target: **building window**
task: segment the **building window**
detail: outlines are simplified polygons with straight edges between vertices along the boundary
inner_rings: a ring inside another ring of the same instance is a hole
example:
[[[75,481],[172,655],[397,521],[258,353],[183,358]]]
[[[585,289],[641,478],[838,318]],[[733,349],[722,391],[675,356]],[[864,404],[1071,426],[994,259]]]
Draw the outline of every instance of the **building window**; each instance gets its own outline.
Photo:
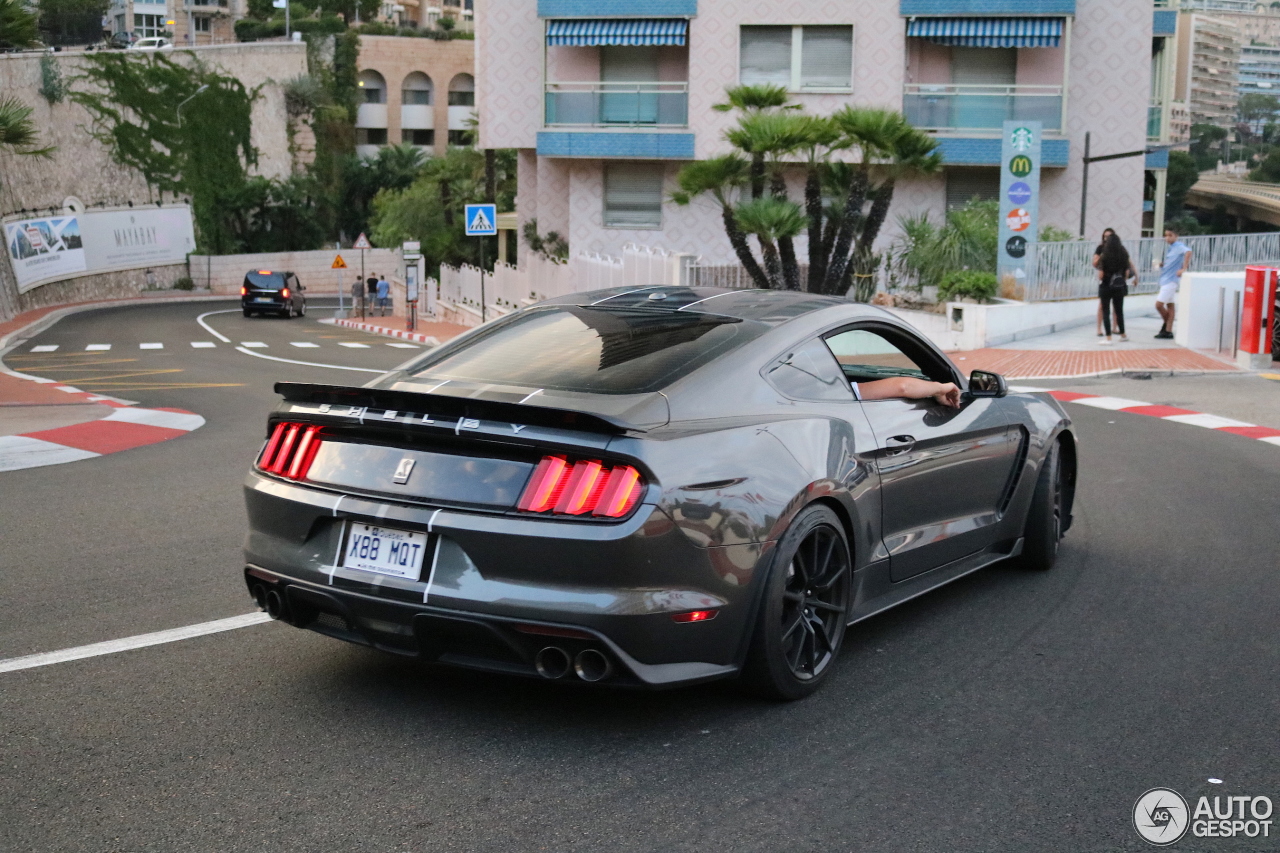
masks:
[[[194,30],[199,33],[207,33],[211,32],[211,18],[202,16],[196,16],[193,18]]]
[[[606,227],[641,229],[660,229],[662,225],[662,209],[664,166],[659,164],[621,163],[607,163],[605,167],[603,220]]]
[[[742,26],[740,40],[740,82],[745,85],[762,84],[781,85],[793,91],[813,91],[850,90],[852,83],[853,26]]]
[[[134,28],[136,35],[140,38],[158,37],[164,34],[164,17],[160,15],[134,14]]]
[[[381,74],[372,70],[364,70],[358,74],[358,88],[362,91],[363,95],[361,102],[369,104],[386,104],[386,86],[385,81]]]
[[[973,200],[998,202],[1000,197],[1000,171],[998,167],[959,167],[946,169],[946,209],[950,210],[963,207]]]
[[[432,83],[430,78],[422,72],[413,72],[407,75],[402,85],[402,105],[432,105]]]
[[[474,79],[470,74],[459,74],[454,77],[449,86],[448,97],[448,106],[475,106]]]
[[[402,130],[402,143],[418,146],[434,146],[434,130],[430,129],[415,129],[413,130]]]
[[[468,130],[460,130],[450,129],[448,132],[447,141],[450,146],[464,147],[468,147],[472,145],[472,132]]]
[[[388,140],[388,133],[386,128],[356,128],[356,145],[386,145]]]

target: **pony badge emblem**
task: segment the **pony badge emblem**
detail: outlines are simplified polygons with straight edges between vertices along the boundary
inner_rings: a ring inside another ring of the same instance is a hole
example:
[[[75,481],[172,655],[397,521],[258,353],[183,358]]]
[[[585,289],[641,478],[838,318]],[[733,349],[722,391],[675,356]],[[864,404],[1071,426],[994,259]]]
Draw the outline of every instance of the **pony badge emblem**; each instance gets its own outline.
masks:
[[[393,475],[393,483],[402,485],[407,483],[415,464],[415,460],[408,457],[401,459]]]

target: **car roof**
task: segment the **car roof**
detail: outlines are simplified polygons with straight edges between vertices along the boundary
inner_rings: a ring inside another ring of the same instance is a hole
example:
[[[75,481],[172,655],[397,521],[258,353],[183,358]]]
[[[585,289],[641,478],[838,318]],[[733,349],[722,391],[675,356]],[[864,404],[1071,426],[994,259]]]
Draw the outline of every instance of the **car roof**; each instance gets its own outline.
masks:
[[[893,316],[879,308],[838,297],[793,291],[652,285],[646,286],[612,288],[571,294],[544,301],[541,305],[570,305],[584,307],[703,312],[776,326],[816,312],[841,313],[855,320],[859,314],[871,319],[880,319]]]

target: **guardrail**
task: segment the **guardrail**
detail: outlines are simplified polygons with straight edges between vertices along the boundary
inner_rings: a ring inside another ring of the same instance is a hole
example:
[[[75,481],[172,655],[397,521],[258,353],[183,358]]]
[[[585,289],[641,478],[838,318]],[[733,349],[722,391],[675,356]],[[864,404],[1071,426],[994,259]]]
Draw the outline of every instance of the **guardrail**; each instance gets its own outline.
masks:
[[[589,82],[548,82],[545,87],[545,122],[548,126],[688,126],[688,82],[611,82],[593,81]]]
[[[1063,87],[1059,85],[977,85],[912,83],[904,86],[903,111],[910,123],[923,130],[999,130],[1005,120],[1032,120],[1042,122],[1044,131],[1059,131],[1062,126]]]

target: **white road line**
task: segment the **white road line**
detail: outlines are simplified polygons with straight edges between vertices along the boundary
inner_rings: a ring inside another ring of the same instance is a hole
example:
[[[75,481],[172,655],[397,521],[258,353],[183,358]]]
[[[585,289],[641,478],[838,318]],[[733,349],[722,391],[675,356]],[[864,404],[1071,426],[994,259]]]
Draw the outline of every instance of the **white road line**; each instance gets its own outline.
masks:
[[[413,344],[395,342],[391,342],[386,344],[387,346],[397,348],[405,349],[409,348],[416,349],[421,348],[420,346]]]
[[[1257,440],[1269,443],[1280,447],[1280,436],[1275,436],[1271,437],[1265,437]]]
[[[216,343],[209,341],[194,341],[190,343],[192,348],[212,348],[216,347]]]
[[[1202,413],[1192,413],[1194,414],[1174,415],[1163,417],[1163,420],[1170,421],[1213,429],[1217,429],[1225,427],[1241,427],[1254,426],[1254,424],[1214,415]]]
[[[311,342],[291,342],[292,346],[300,348],[317,348],[320,346],[318,344]]]
[[[59,349],[59,345],[41,345],[32,348],[29,352],[34,353],[42,353],[53,352]]]
[[[55,385],[54,389],[68,393],[84,393],[78,388],[73,386],[63,385]]]
[[[163,343],[142,343],[138,346],[143,350],[162,350],[164,347]]]
[[[100,454],[21,435],[0,436],[0,472],[72,462],[96,457]]]
[[[107,351],[111,349],[112,344],[90,344],[85,347],[85,351]]]
[[[230,313],[235,313],[242,309],[226,309],[221,310],[206,312],[200,315],[196,319],[197,323],[208,332],[219,340],[225,343],[231,343],[230,339],[215,330],[204,321],[204,318],[212,315]]]
[[[339,342],[339,346],[350,348],[370,348],[369,344],[350,342]]]
[[[237,351],[256,357],[268,360],[305,366],[320,367],[370,373],[381,374],[388,372],[387,370],[354,367],[348,366],[309,362],[294,360],[267,355],[242,347],[236,347]]]
[[[1126,408],[1148,406],[1145,402],[1121,398],[1104,396],[1071,400],[1072,403],[1110,410],[1118,410]]]
[[[240,348],[266,348],[267,344],[263,342],[242,342]]]
[[[147,647],[260,624],[271,620],[267,613],[255,612],[249,614],[162,631],[51,652],[0,660],[0,673],[16,671]]]

